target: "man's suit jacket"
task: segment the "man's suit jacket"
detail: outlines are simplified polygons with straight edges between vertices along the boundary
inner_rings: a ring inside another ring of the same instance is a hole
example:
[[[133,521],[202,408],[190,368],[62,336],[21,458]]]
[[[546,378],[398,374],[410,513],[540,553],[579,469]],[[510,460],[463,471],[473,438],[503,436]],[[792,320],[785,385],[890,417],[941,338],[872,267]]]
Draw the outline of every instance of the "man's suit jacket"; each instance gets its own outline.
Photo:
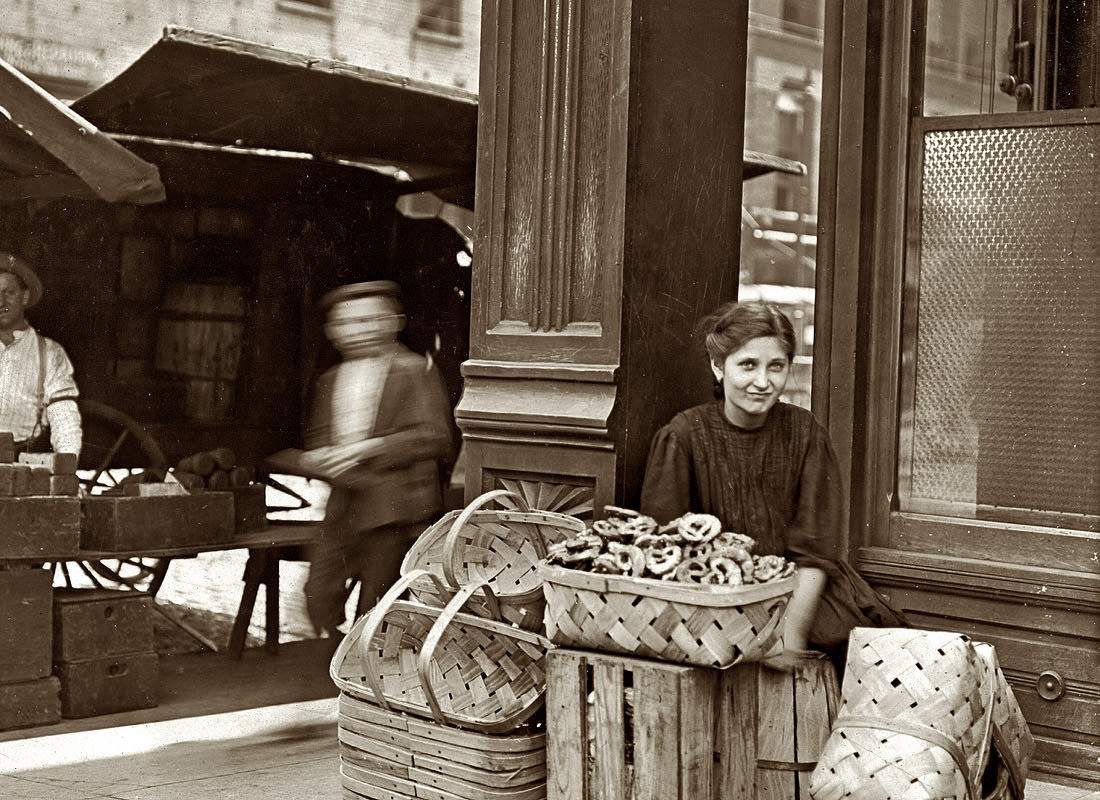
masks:
[[[449,455],[452,445],[451,415],[447,394],[437,370],[427,359],[398,344],[385,379],[372,435],[382,441],[381,451],[334,481],[327,517],[339,516],[344,524],[363,530],[394,524],[428,519],[442,509],[439,461]],[[305,439],[307,448],[332,445],[333,387],[338,366],[325,372],[318,381],[310,422]]]

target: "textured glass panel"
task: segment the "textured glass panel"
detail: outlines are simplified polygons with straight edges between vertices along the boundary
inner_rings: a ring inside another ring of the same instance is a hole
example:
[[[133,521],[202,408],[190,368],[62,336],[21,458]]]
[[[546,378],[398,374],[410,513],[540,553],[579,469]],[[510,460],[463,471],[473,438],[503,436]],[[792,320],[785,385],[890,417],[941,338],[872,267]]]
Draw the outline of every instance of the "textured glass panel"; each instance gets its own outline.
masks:
[[[983,506],[1094,515],[1100,513],[1100,202],[1100,128],[1094,125],[927,132],[921,198],[920,264],[911,476],[912,498],[977,504]]]

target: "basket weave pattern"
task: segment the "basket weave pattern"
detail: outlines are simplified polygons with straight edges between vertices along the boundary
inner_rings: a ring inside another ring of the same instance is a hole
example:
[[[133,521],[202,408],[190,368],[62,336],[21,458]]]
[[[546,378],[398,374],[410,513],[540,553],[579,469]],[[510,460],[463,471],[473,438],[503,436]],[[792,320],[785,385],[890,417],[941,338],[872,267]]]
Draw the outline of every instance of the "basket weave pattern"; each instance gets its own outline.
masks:
[[[997,731],[1011,729],[1012,746],[1029,749],[1030,736],[1009,689],[999,669],[992,646],[975,644],[962,634],[901,629],[856,628],[851,634],[841,707],[809,786],[813,800],[865,800],[954,798],[972,800],[981,798],[981,779],[991,755],[991,743]],[[1015,769],[1020,760],[1018,751],[1003,754]],[[1004,725],[996,725],[995,710]],[[999,711],[996,695],[1001,694]]]
[[[546,736],[544,732],[527,730],[505,735],[492,735],[463,730],[387,711],[343,692],[338,705],[341,781],[347,797],[388,798],[392,800],[419,798],[479,798],[499,800],[533,800],[546,797]]]
[[[572,537],[584,530],[584,523],[574,517],[553,512],[527,509],[522,496],[506,490],[495,490],[482,495],[461,511],[450,512],[421,535],[405,557],[401,572],[422,569],[441,575],[452,592],[467,584],[480,582],[488,585],[499,602],[502,619],[525,630],[539,631],[543,630],[543,610],[545,602],[536,567],[546,553],[547,545]],[[443,605],[447,598],[434,596],[432,585],[420,583],[416,590],[418,599],[428,604]],[[502,509],[486,508],[493,503],[506,503],[515,507]],[[471,599],[472,608],[481,602],[475,597]]]
[[[588,573],[545,563],[540,569],[546,601],[547,634],[554,644],[615,652],[701,666],[722,668],[765,658],[781,645],[783,615],[795,582],[794,577],[769,583],[734,587],[672,583],[641,578]]]
[[[460,589],[443,609],[407,598],[415,585],[431,582],[435,597],[446,594],[437,577],[417,569],[402,577],[368,614],[364,615],[349,632],[333,657],[330,674],[341,691],[391,710],[402,711],[441,722],[493,733],[512,731],[541,708],[545,686],[545,657],[549,642],[540,635],[462,611],[472,597],[480,593],[488,610],[495,612],[498,608],[484,584],[470,584]]]

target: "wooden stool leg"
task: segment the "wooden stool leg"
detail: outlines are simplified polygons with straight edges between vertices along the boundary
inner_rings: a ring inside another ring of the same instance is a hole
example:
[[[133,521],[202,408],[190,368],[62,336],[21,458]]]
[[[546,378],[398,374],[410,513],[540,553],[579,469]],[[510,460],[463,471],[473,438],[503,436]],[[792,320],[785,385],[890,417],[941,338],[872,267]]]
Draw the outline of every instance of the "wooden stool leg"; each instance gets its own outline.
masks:
[[[227,652],[228,656],[235,659],[241,659],[245,645],[248,627],[251,619],[260,583],[264,581],[266,566],[266,550],[250,550],[243,577],[244,587],[238,611],[230,636]]]
[[[280,627],[280,550],[267,551],[263,580],[265,587],[265,650],[269,653],[274,655],[278,654]]]

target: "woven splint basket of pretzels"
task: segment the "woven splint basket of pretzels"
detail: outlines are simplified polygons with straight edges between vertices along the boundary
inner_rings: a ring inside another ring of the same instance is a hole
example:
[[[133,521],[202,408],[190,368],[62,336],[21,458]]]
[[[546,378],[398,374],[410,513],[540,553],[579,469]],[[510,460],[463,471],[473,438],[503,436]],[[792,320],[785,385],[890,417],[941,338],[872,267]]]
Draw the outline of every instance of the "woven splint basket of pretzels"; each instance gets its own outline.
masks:
[[[783,616],[795,584],[794,565],[779,556],[754,555],[755,541],[743,534],[723,531],[719,519],[707,514],[688,514],[661,527],[651,518],[626,509],[608,507],[608,518],[596,521],[584,533],[550,546],[539,571],[546,600],[546,631],[553,644],[616,652],[699,666],[724,668],[765,658],[781,649]]]

